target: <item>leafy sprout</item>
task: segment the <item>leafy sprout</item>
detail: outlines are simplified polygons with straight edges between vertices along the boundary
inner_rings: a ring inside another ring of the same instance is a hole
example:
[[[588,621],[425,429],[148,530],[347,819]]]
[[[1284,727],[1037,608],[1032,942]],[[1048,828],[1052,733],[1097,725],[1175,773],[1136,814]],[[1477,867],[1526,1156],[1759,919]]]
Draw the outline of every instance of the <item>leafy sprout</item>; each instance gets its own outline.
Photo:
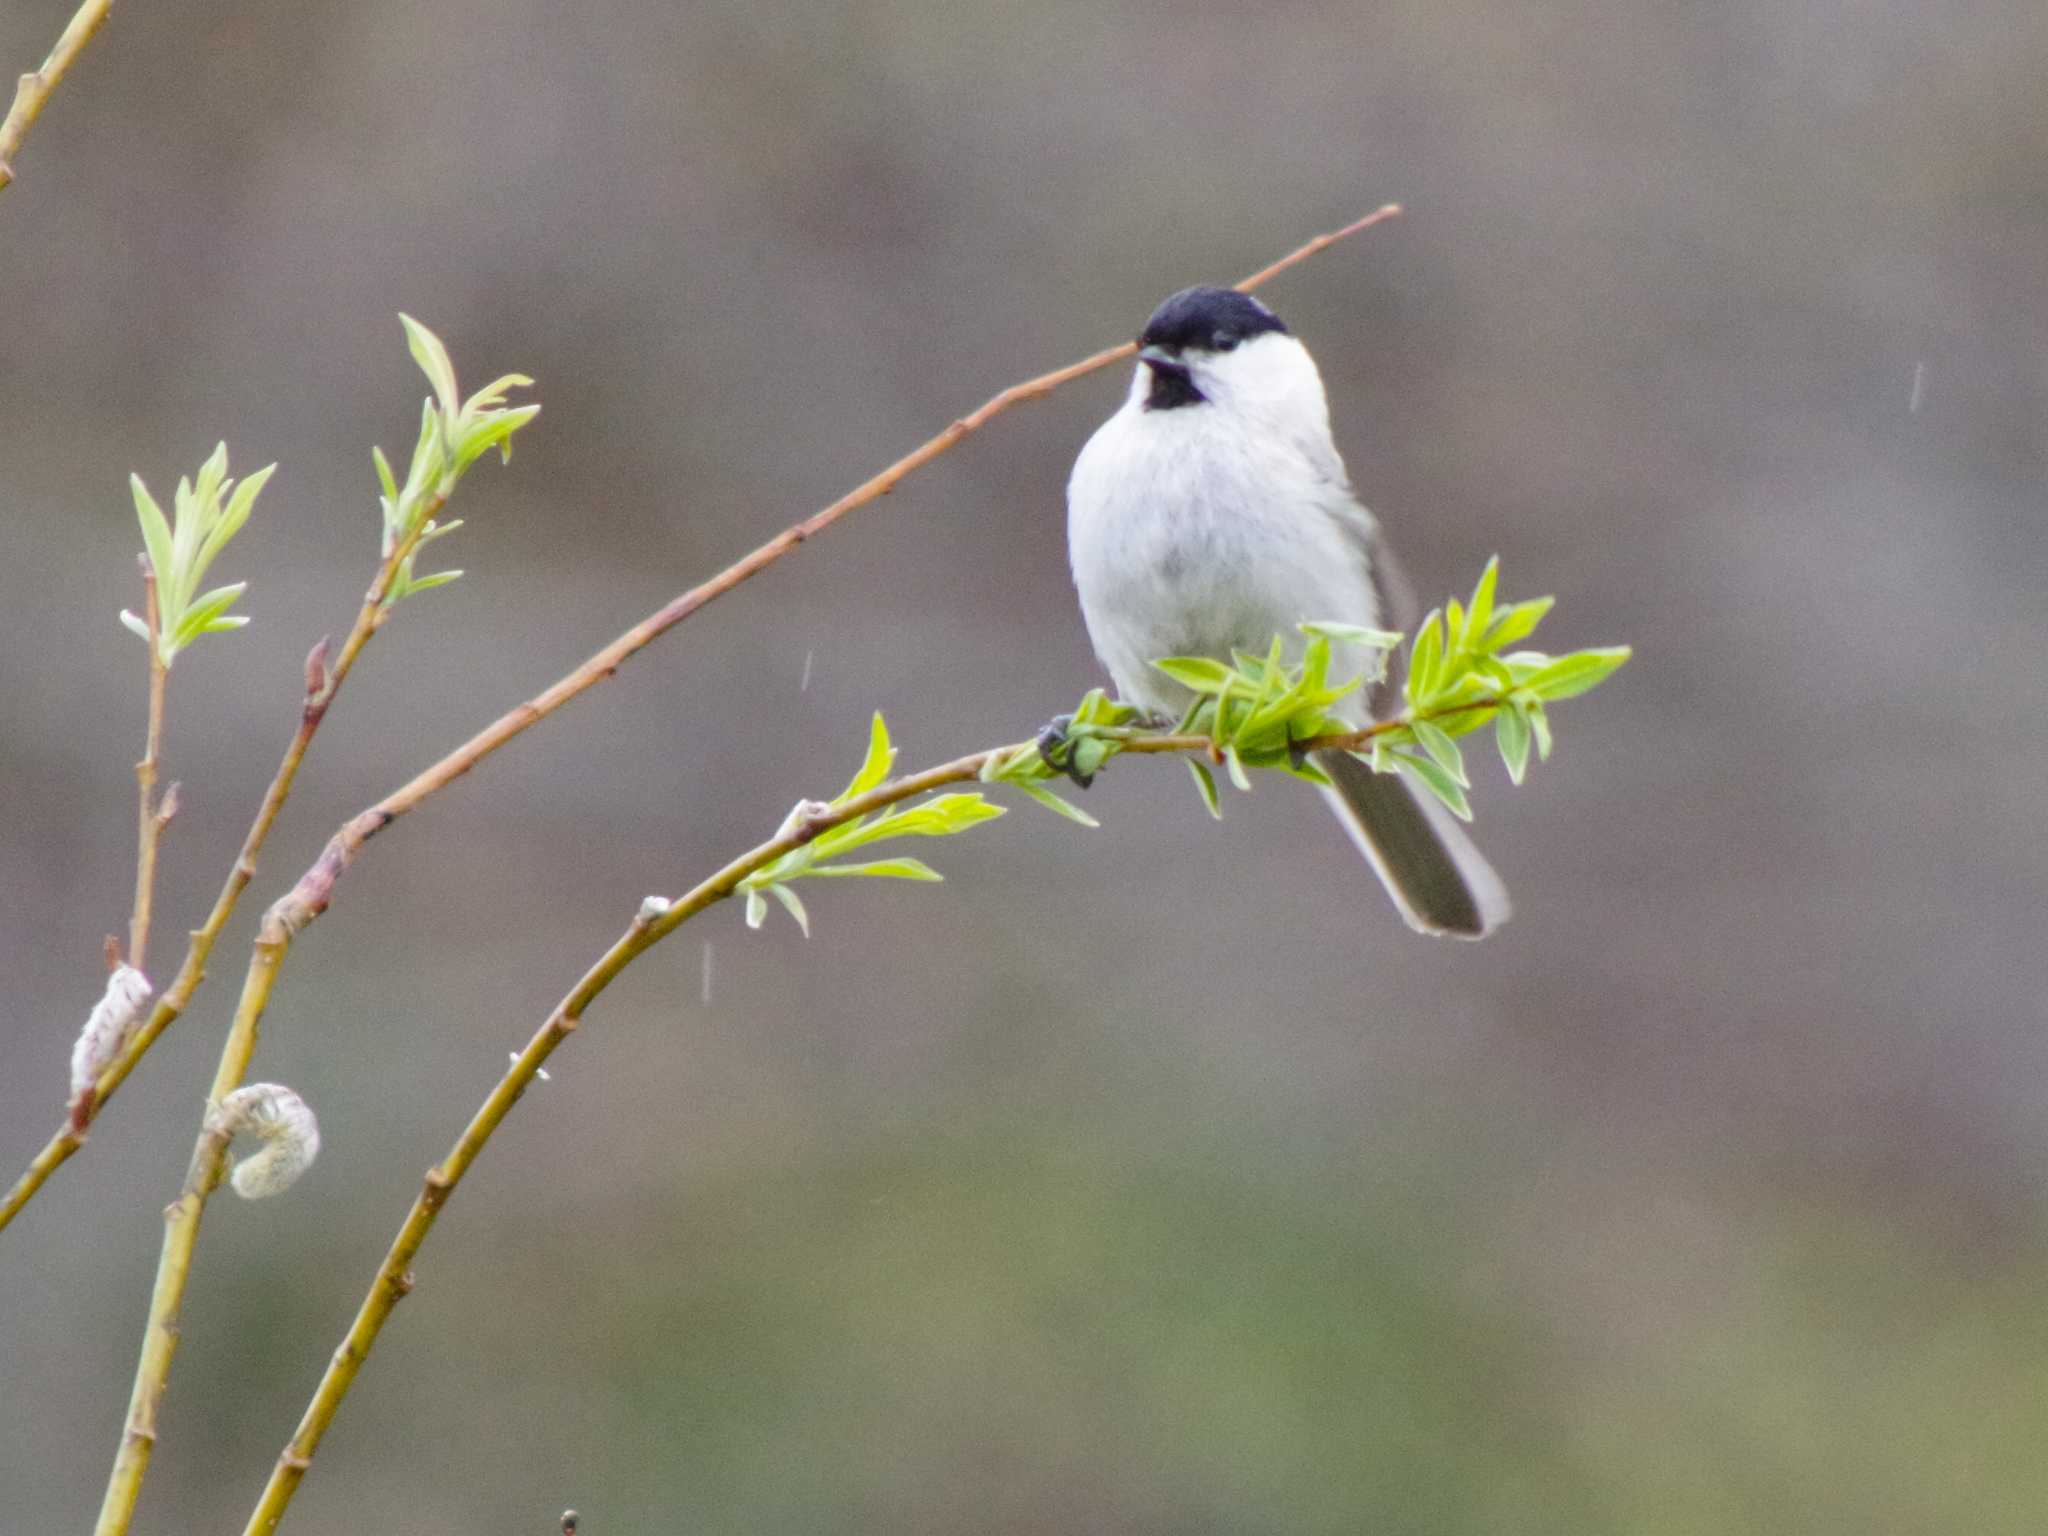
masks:
[[[507,391],[533,385],[529,377],[519,374],[502,375],[464,401],[459,395],[453,363],[439,336],[410,317],[400,314],[411,352],[434,391],[423,404],[421,426],[405,481],[401,486],[381,448],[371,450],[380,483],[383,520],[382,552],[387,558],[406,540],[416,541],[397,571],[383,605],[387,608],[404,598],[456,580],[464,573],[457,569],[415,576],[413,566],[420,549],[460,527],[460,520],[438,523],[434,517],[468,468],[494,446],[508,462],[512,436],[539,413],[540,405],[506,406]]]
[[[1472,819],[1465,791],[1471,786],[1456,739],[1494,724],[1497,749],[1513,783],[1523,782],[1532,743],[1540,759],[1547,760],[1553,747],[1547,705],[1588,692],[1625,663],[1633,653],[1628,646],[1590,648],[1556,656],[1533,650],[1506,650],[1531,635],[1555,602],[1548,596],[1502,606],[1497,603],[1498,557],[1489,561],[1467,605],[1454,598],[1424,618],[1412,645],[1403,694],[1406,705],[1394,728],[1375,739],[1370,759],[1377,770],[1406,772],[1463,819]]]
[[[272,463],[238,483],[228,477],[228,451],[222,442],[200,468],[195,479],[180,478],[173,497],[173,520],[168,520],[139,475],[131,474],[130,481],[147,559],[155,580],[159,615],[155,643],[162,666],[169,667],[178,653],[203,634],[228,632],[246,625],[248,617],[228,612],[248,587],[245,581],[198,592],[199,583],[215,559],[246,522],[258,496],[277,466]],[[147,641],[152,638],[146,619],[123,609],[120,622]]]
[[[766,916],[769,896],[780,902],[808,937],[809,915],[790,882],[804,877],[874,877],[936,882],[944,877],[917,857],[899,856],[855,863],[827,862],[854,850],[909,836],[935,837],[952,835],[1004,814],[1004,808],[991,803],[979,792],[949,793],[855,817],[829,829],[742,880],[737,888],[745,893],[747,926],[759,929]],[[874,715],[866,759],[846,788],[827,805],[837,808],[877,787],[886,779],[897,754],[880,713]],[[785,823],[785,832],[815,808],[810,802],[800,803]]]
[[[1277,635],[1262,656],[1238,651],[1229,663],[1203,657],[1165,658],[1154,665],[1188,689],[1193,701],[1169,734],[1171,751],[1206,744],[1239,789],[1250,789],[1252,769],[1276,770],[1326,785],[1312,751],[1346,749],[1379,771],[1405,773],[1461,817],[1469,820],[1468,779],[1458,739],[1493,723],[1498,750],[1514,783],[1526,774],[1530,750],[1547,759],[1552,744],[1547,706],[1590,690],[1630,659],[1629,647],[1589,648],[1559,656],[1505,648],[1527,639],[1553,604],[1548,596],[1501,606],[1497,601],[1498,560],[1492,560],[1467,603],[1452,600],[1423,620],[1410,644],[1400,713],[1361,728],[1362,712],[1344,702],[1384,675],[1388,657],[1403,641],[1401,634],[1336,623],[1303,623],[1296,645]],[[977,791],[891,805],[832,826],[739,881],[749,927],[761,927],[772,898],[809,934],[808,912],[792,884],[803,877],[862,876],[935,881],[941,876],[918,858],[903,856],[841,863],[845,854],[905,836],[951,836],[1004,813]],[[1068,773],[1084,784],[1117,755],[1163,733],[1141,711],[1092,690],[1050,737],[986,754],[979,771],[981,782],[1008,784],[1066,818],[1093,827],[1094,819],[1046,787],[1051,778]],[[844,791],[825,805],[802,801],[784,822],[784,834],[875,789],[887,779],[897,754],[880,714],[874,716],[866,760]],[[1216,783],[1206,764],[1187,758],[1212,815],[1219,811]],[[1374,663],[1359,675],[1332,681],[1335,659],[1362,651]]]
[[[1354,752],[1378,771],[1406,773],[1461,817],[1470,820],[1469,779],[1457,739],[1493,723],[1499,752],[1514,783],[1523,782],[1532,746],[1546,760],[1553,740],[1546,706],[1590,690],[1630,658],[1629,647],[1590,648],[1560,656],[1507,648],[1527,639],[1554,603],[1550,596],[1503,605],[1497,601],[1498,559],[1490,560],[1466,604],[1454,599],[1422,620],[1410,645],[1400,713],[1374,726],[1370,741]],[[1251,769],[1276,769],[1321,784],[1328,780],[1301,744],[1356,735],[1362,716],[1338,707],[1384,671],[1386,658],[1404,639],[1394,632],[1320,621],[1300,625],[1299,660],[1291,663],[1288,638],[1276,635],[1263,656],[1237,651],[1229,664],[1210,657],[1173,657],[1153,663],[1194,697],[1174,733],[1207,736],[1234,786],[1249,791]],[[1069,771],[1085,782],[1134,737],[1135,710],[1106,700],[1098,690],[1074,714],[1051,762],[1036,749],[992,761],[982,777],[1018,784],[1037,799],[1057,800],[1038,782]],[[1378,664],[1357,677],[1332,682],[1331,669],[1339,647],[1378,654]],[[1220,814],[1215,778],[1203,762],[1190,757],[1189,764],[1210,813]],[[1079,817],[1077,809],[1058,801],[1056,807]]]

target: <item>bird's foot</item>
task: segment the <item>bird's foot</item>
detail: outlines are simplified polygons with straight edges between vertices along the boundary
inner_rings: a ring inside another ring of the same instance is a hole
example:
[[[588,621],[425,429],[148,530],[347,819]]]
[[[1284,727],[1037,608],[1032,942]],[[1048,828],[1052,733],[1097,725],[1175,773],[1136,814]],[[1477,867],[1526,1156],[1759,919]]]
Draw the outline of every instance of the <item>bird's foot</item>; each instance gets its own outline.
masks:
[[[1308,753],[1294,736],[1290,722],[1287,745],[1288,756],[1291,766],[1298,771],[1304,767],[1308,760]]]
[[[1080,788],[1087,789],[1096,777],[1092,772],[1082,772],[1076,764],[1071,729],[1074,718],[1070,715],[1060,715],[1053,718],[1037,735],[1036,744],[1040,757],[1049,768],[1064,775]]]

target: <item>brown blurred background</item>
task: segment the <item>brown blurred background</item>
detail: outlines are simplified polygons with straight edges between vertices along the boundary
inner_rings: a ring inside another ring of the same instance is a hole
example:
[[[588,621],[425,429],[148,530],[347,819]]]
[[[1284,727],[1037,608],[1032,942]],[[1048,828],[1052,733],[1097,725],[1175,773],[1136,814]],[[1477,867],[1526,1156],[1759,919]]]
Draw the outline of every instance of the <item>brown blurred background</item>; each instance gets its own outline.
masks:
[[[173,677],[166,769],[187,791],[164,855],[155,973],[203,914],[292,725],[307,645],[346,626],[377,553],[370,443],[407,448],[422,390],[393,313],[438,326],[468,381],[527,370],[547,410],[509,467],[475,472],[448,555],[469,577],[400,611],[343,695],[200,998],[0,1248],[0,1527],[82,1530],[113,1452],[159,1240],[255,920],[339,822],[632,622],[1013,380],[1132,333],[1167,290],[1236,276],[1387,198],[1411,211],[1267,290],[1321,360],[1354,476],[1432,593],[1464,585],[1499,550],[1510,594],[1558,593],[1553,646],[1630,640],[1636,663],[1559,717],[1560,751],[1520,792],[1486,769],[1480,832],[1519,900],[1515,923],[1476,949],[1411,937],[1310,796],[1275,780],[1210,824],[1178,768],[1119,764],[1088,797],[1096,833],[1031,809],[932,851],[949,884],[819,888],[812,940],[717,909],[647,959],[597,1007],[454,1201],[286,1528],[525,1536],[576,1504],[587,1533],[2037,1532],[2048,1522],[2048,1052],[2041,1033],[2048,423],[2048,10],[2036,3],[1090,5],[175,2],[121,7],[31,136],[0,206],[0,978],[0,1177],[11,1178],[58,1122],[69,1048],[129,899],[143,657],[114,614],[137,599],[129,469],[167,493],[224,436],[238,470],[282,466],[217,579],[250,579],[249,630],[188,652]],[[647,891],[676,892],[852,771],[870,709],[885,710],[912,765],[1026,733],[1097,680],[1064,573],[1062,483],[1122,382],[1104,375],[1015,414],[698,618],[374,844],[285,972],[256,1066],[319,1107],[329,1147],[290,1198],[211,1208],[139,1532],[235,1531],[415,1189],[506,1060]],[[40,59],[71,0],[17,0],[0,19],[5,69]]]

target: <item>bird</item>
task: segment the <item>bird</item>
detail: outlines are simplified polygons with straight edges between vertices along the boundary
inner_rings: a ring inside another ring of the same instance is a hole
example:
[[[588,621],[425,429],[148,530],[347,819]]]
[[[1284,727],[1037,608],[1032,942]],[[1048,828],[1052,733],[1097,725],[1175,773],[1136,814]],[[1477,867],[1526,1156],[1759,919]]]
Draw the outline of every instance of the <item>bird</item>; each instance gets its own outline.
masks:
[[[1089,640],[1124,701],[1156,714],[1179,716],[1193,695],[1151,663],[1167,657],[1204,656],[1230,664],[1234,650],[1262,654],[1281,635],[1290,665],[1301,659],[1303,622],[1334,621],[1371,628],[1404,628],[1413,606],[1375,517],[1358,499],[1333,439],[1325,390],[1315,360],[1271,308],[1237,289],[1197,285],[1161,301],[1137,340],[1136,364],[1123,404],[1090,436],[1074,463],[1067,489],[1069,560]],[[1447,809],[1348,753],[1329,749],[1312,755],[1331,783],[1322,792],[1412,930],[1478,939],[1506,920],[1511,907],[1502,881]],[[1336,709],[1358,727],[1389,708],[1385,684],[1349,695]],[[1360,644],[1333,646],[1332,677],[1368,673],[1377,657]]]

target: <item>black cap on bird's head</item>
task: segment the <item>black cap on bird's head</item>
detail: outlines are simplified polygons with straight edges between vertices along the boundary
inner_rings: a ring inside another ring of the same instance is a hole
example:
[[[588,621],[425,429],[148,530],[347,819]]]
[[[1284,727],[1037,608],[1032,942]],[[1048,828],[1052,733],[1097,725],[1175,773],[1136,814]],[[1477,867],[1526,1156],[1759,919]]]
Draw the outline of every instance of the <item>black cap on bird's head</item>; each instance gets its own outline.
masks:
[[[1286,334],[1286,327],[1270,309],[1237,289],[1192,286],[1169,297],[1154,312],[1138,340],[1138,357],[1149,371],[1150,383],[1142,404],[1147,411],[1168,410],[1205,403],[1209,399],[1197,374],[1215,365],[1215,354],[1230,352],[1246,341],[1267,333]]]
[[[1226,351],[1255,336],[1270,332],[1286,333],[1287,328],[1272,311],[1252,297],[1235,289],[1197,286],[1177,292],[1158,305],[1138,340],[1140,347],[1172,352],[1191,350]]]

